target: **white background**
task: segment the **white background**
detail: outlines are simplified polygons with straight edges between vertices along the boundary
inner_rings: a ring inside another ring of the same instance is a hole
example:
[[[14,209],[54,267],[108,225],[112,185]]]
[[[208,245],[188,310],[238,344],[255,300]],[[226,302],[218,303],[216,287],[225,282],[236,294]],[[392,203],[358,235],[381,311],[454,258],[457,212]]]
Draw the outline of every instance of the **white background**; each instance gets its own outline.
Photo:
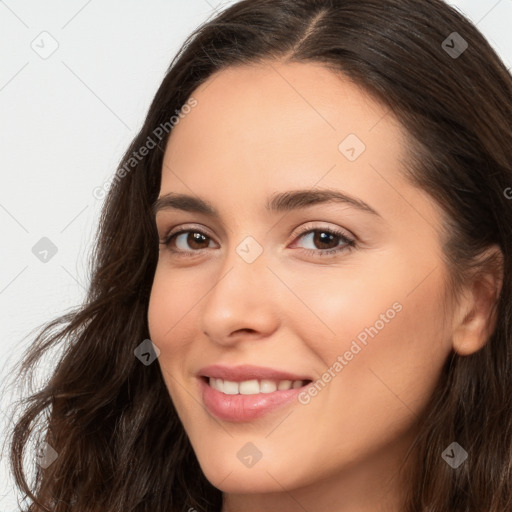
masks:
[[[102,201],[94,198],[91,192],[112,176],[123,153],[142,124],[145,114],[171,60],[187,36],[202,22],[214,14],[214,9],[233,3],[214,0],[152,0],[143,2],[131,0],[46,0],[7,0],[0,3],[0,220],[1,235],[0,256],[0,313],[1,317],[0,381],[30,340],[32,330],[81,302],[88,282],[87,263]],[[512,64],[512,0],[459,0],[452,2],[477,25],[510,68]],[[16,500],[3,458],[0,467],[0,512],[16,511]],[[45,264],[32,253],[32,247],[43,237],[50,238],[58,252]],[[49,50],[54,44],[58,49],[45,60],[31,47]],[[8,417],[2,412],[0,418],[4,428]],[[4,397],[3,410],[9,405]]]

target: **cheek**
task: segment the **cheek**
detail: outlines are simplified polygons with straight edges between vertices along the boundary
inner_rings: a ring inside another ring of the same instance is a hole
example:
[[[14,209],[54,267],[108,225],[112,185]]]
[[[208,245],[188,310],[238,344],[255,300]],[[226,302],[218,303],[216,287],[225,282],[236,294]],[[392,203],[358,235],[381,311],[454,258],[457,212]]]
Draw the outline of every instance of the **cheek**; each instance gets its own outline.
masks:
[[[286,276],[299,297],[304,297],[310,311],[303,307],[291,320],[299,336],[324,364],[315,366],[320,379],[318,394],[324,397],[312,398],[319,408],[324,399],[329,402],[335,417],[340,421],[339,429],[354,433],[364,424],[371,430],[376,423],[367,424],[367,414],[389,426],[395,422],[406,424],[422,411],[433,391],[444,363],[451,350],[449,331],[443,326],[444,310],[442,293],[447,278],[439,268],[423,281],[432,268],[420,269],[405,264],[400,272],[384,271],[384,265],[379,270],[361,272],[357,267],[337,269],[337,275],[317,272],[317,279]]]
[[[159,265],[156,270],[148,306],[148,323],[150,338],[160,350],[158,361],[166,384],[173,401],[179,398],[178,387],[182,384],[185,378],[183,361],[187,359],[191,351],[195,349],[194,338],[197,338],[197,307],[205,293],[199,286],[193,286],[198,281],[186,272],[172,272],[163,265]]]
[[[199,302],[205,292],[199,286],[190,269],[185,271],[173,272],[164,265],[159,264],[156,270],[149,301],[148,310],[148,323],[151,340],[161,348],[168,350],[177,350],[180,344],[186,344],[186,330],[196,325],[191,319],[194,315],[194,308]]]
[[[345,303],[338,309],[347,315],[340,316],[337,325],[338,336],[333,340],[334,346],[323,352],[330,367],[341,355],[343,363],[335,368],[336,377],[331,381],[327,399],[334,410],[339,410],[335,421],[341,432],[345,432],[348,440],[353,435],[370,439],[375,433],[376,425],[381,432],[393,433],[404,432],[416,418],[420,417],[440,376],[442,367],[451,349],[448,330],[443,327],[442,318],[444,313],[439,291],[443,288],[439,273],[410,293],[411,287],[397,285],[393,288],[375,288],[375,294],[380,293],[381,300],[364,300],[364,293],[360,293],[353,305]],[[368,422],[369,414],[373,421]]]
[[[402,312],[405,306],[410,310],[415,307],[415,301],[409,299],[408,294],[412,287],[411,282],[415,282],[416,276],[394,272],[386,262],[385,258],[374,258],[368,262],[362,258],[350,260],[337,267],[319,267],[307,272],[302,269],[281,267],[277,272],[293,293],[289,295],[287,300],[275,305],[280,310],[280,314],[302,340],[316,352],[335,358],[350,348],[352,340],[358,339],[362,347],[378,333],[378,337],[382,337],[382,333],[389,330],[389,325],[402,322],[404,316]],[[420,319],[429,314],[424,311]],[[433,297],[424,297],[431,302]],[[326,364],[329,359],[322,358]],[[416,325],[415,331],[422,326]]]
[[[160,350],[158,361],[165,384],[180,420],[185,425],[190,425],[192,419],[198,412],[198,402],[192,399],[190,394],[183,392],[184,387],[189,385],[186,381],[189,376],[184,373],[184,363],[190,356],[192,351],[196,349],[193,341],[197,336],[197,323],[195,313],[198,304],[205,291],[201,291],[192,273],[182,272],[172,272],[166,265],[159,264],[156,270],[150,295],[148,310],[148,323],[150,338]]]

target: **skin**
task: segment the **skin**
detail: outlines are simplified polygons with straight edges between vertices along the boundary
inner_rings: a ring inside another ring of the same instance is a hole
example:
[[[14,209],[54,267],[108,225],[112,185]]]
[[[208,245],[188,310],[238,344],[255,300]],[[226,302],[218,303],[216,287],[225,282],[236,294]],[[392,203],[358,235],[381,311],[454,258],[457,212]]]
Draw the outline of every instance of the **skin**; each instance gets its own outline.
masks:
[[[156,223],[160,239],[182,227],[207,235],[199,244],[183,234],[169,246],[161,245],[148,311],[150,337],[161,352],[158,359],[168,390],[207,479],[224,493],[223,512],[368,511],[398,511],[407,481],[398,472],[417,431],[417,424],[452,348],[465,355],[480,349],[487,336],[488,295],[484,286],[471,287],[456,308],[444,301],[448,272],[442,259],[440,232],[442,211],[429,195],[408,183],[402,175],[408,136],[386,107],[371,99],[362,89],[318,64],[269,63],[228,69],[213,76],[192,95],[199,104],[175,126],[165,152],[160,197],[170,192],[189,194],[210,202],[219,212],[220,218],[168,208],[157,212]],[[260,365],[321,378],[366,327],[374,326],[397,302],[402,307],[367,343],[306,406],[295,401],[251,422],[235,423],[216,419],[203,407],[196,376],[199,368],[213,363]],[[321,203],[287,212],[268,213],[263,204],[274,193],[291,190],[323,188],[341,191],[365,202],[379,213],[380,217],[347,204]],[[335,254],[320,255],[328,249],[347,246],[339,238],[323,243],[312,236],[326,229],[337,229],[355,240],[356,246]],[[349,161],[337,147],[350,134],[356,134],[367,148],[355,161]],[[237,246],[250,235],[264,251],[250,264],[236,252]],[[246,468],[236,454],[249,441],[263,454],[255,465]],[[170,250],[197,251],[193,256]]]

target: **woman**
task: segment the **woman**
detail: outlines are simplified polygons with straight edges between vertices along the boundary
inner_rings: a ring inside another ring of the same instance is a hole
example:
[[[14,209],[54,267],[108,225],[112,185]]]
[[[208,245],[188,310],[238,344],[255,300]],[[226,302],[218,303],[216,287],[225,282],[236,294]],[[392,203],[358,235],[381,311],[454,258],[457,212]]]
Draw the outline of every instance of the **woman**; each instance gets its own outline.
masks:
[[[474,25],[440,0],[247,0],[238,2],[194,33],[173,61],[142,127],[122,160],[107,197],[98,234],[91,285],[84,307],[49,324],[23,360],[22,379],[49,348],[65,341],[64,353],[47,385],[31,397],[12,434],[11,460],[17,484],[35,503],[29,510],[266,511],[312,511],[501,512],[512,509],[512,403],[511,276],[512,82],[509,72]],[[31,489],[21,466],[23,448],[42,412],[46,413],[37,456],[37,482]]]

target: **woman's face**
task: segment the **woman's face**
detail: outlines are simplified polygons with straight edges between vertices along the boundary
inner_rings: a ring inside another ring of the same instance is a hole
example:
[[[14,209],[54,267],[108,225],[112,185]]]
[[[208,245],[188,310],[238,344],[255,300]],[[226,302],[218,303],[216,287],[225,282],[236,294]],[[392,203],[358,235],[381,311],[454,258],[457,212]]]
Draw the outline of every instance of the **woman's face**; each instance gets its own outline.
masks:
[[[403,177],[406,140],[403,130],[390,113],[355,85],[317,64],[275,64],[227,69],[212,77],[192,95],[198,103],[174,128],[165,153],[156,223],[161,240],[182,230],[161,247],[148,312],[151,339],[160,350],[159,363],[171,397],[207,479],[227,493],[280,493],[342,478],[354,485],[344,491],[348,501],[353,488],[370,496],[376,479],[391,478],[401,463],[451,347],[450,322],[442,323],[447,311],[443,300],[447,278],[440,247],[440,210],[426,193],[408,184]]]

